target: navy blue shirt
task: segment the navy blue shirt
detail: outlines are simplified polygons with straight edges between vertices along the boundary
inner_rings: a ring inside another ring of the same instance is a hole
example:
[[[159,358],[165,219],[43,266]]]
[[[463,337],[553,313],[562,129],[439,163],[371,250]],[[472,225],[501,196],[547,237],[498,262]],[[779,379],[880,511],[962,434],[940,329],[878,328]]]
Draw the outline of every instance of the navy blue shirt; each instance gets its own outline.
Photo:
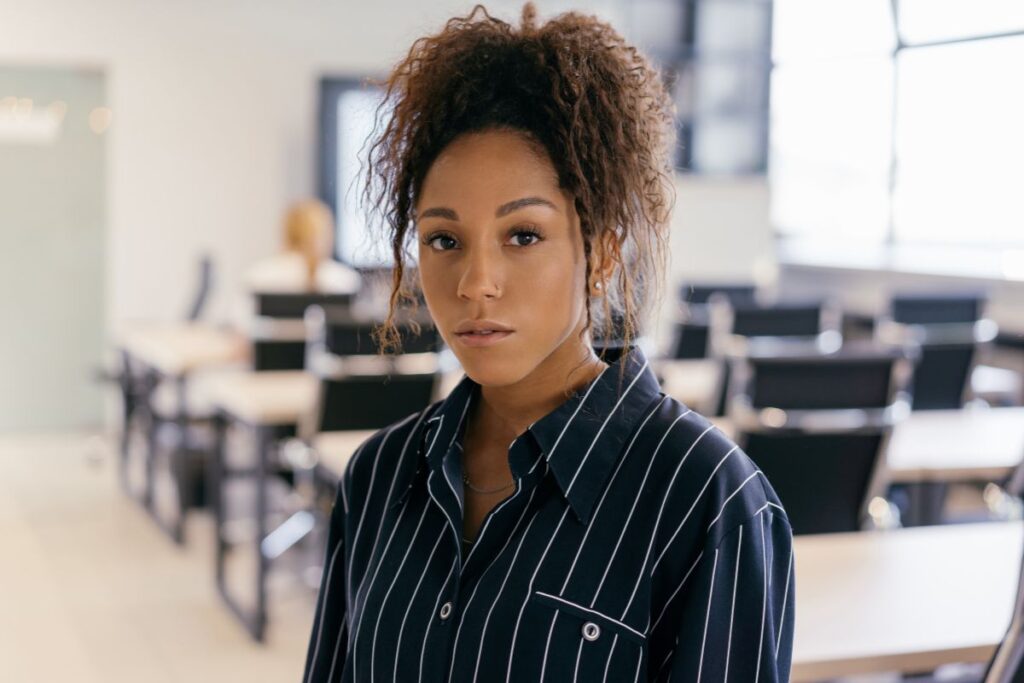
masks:
[[[446,398],[374,434],[354,453],[339,483],[303,679],[307,682],[570,681],[727,681],[772,683],[789,679],[794,621],[794,581],[791,526],[773,489],[749,458],[704,418],[663,393],[641,349],[633,345],[616,362],[516,438],[507,451],[516,488],[486,516],[472,545],[463,543],[462,441],[467,415],[481,388],[466,375]]]

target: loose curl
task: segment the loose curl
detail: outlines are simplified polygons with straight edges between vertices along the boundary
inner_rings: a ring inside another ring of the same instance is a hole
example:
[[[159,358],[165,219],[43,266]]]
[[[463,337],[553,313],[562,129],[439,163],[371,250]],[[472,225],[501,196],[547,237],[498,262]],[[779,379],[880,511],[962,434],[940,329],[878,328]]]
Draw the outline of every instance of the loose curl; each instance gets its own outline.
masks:
[[[674,108],[659,73],[637,49],[627,43],[611,26],[595,17],[568,11],[538,27],[533,2],[524,4],[519,28],[491,16],[482,5],[476,5],[467,16],[451,18],[439,33],[418,39],[382,83],[384,98],[375,113],[379,134],[370,146],[363,199],[381,215],[386,239],[391,243],[394,265],[388,318],[373,333],[382,351],[400,350],[401,343],[395,315],[403,302],[417,308],[419,300],[406,276],[405,260],[418,197],[429,168],[446,146],[462,134],[491,130],[515,130],[544,148],[557,172],[560,187],[573,197],[583,236],[587,283],[591,282],[595,244],[611,261],[597,266],[618,272],[604,287],[603,307],[594,316],[587,296],[585,333],[596,326],[605,340],[615,339],[628,347],[655,296],[663,292],[668,222],[674,200],[671,154],[675,141]]]

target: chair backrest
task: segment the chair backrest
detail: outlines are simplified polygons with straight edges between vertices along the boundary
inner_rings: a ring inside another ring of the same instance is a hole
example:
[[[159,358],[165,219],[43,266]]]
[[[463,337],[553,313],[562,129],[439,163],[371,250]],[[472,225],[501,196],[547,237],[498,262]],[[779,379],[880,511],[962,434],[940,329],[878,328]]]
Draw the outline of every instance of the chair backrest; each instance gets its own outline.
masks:
[[[679,301],[686,304],[707,304],[712,294],[721,294],[735,305],[748,304],[754,303],[756,296],[756,285],[745,283],[684,283],[679,290]]]
[[[353,294],[303,292],[301,293],[256,293],[256,315],[269,318],[301,320],[307,308],[312,305],[336,308],[349,306],[353,299]]]
[[[709,319],[708,306],[710,298],[716,294],[735,305],[751,305],[755,302],[757,293],[756,285],[745,283],[685,283],[679,287],[679,302],[682,306],[683,318],[675,324],[671,346],[668,356],[675,359],[694,359],[707,357],[709,350]]]
[[[733,380],[733,395],[728,411],[738,428],[737,442],[764,473],[780,497],[796,534],[854,531],[862,528],[870,499],[883,492],[884,474],[882,455],[894,421],[906,405],[903,391],[910,372],[906,359],[895,350],[879,348],[861,349],[826,355],[798,355],[736,359]]]
[[[732,334],[748,337],[812,337],[818,335],[822,330],[823,325],[822,318],[824,306],[822,302],[792,303],[783,302],[770,305],[758,305],[748,304],[732,306]]]
[[[964,405],[979,343],[985,341],[980,335],[984,335],[980,325],[987,298],[985,293],[974,291],[947,293],[907,293],[894,295],[891,299],[888,311],[881,316],[876,327],[880,339],[899,336],[921,347],[913,380],[913,409],[958,409]]]
[[[301,293],[255,293],[256,315],[250,335],[253,347],[253,366],[255,371],[274,370],[302,370],[305,366],[306,351],[305,328],[303,322],[305,310],[311,306],[329,306],[335,310],[349,307],[353,299],[351,294],[305,292]]]
[[[841,345],[841,318],[838,308],[821,300],[807,301],[785,301],[768,304],[753,303],[734,305],[715,294],[712,299],[710,341],[712,355],[719,357],[747,353],[752,345],[783,347],[799,347],[809,352],[832,352]],[[726,364],[723,370],[715,414],[724,415],[732,366]]]
[[[328,431],[374,429],[386,426],[428,406],[432,400],[435,382],[439,376],[435,373],[371,375],[354,375],[321,378],[321,395],[319,403],[317,431]]]
[[[197,287],[192,303],[186,316],[187,321],[194,322],[200,318],[208,301],[213,282],[213,262],[211,256],[205,254],[200,258],[199,267],[199,275]]]
[[[1024,561],[1022,561],[1014,609],[1009,626],[1003,639],[988,663],[985,674],[982,679],[982,683],[1024,683]]]
[[[977,292],[962,292],[960,293],[927,293],[915,294],[905,293],[895,295],[891,298],[889,316],[893,321],[898,323],[923,325],[953,323],[973,323],[981,318],[987,295]]]

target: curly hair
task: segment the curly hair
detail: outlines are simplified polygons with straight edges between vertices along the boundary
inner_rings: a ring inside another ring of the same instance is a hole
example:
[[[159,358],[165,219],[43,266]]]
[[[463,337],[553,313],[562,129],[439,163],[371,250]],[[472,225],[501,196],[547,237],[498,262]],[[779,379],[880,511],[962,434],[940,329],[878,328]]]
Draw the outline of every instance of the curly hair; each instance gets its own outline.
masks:
[[[418,197],[429,168],[445,147],[462,134],[492,130],[514,130],[545,149],[556,171],[560,188],[573,197],[583,236],[587,283],[591,281],[595,244],[611,260],[603,265],[618,275],[604,285],[603,307],[595,313],[587,296],[585,332],[597,328],[601,338],[629,345],[651,303],[650,293],[660,296],[664,282],[668,220],[674,201],[671,154],[675,141],[674,107],[658,71],[606,22],[574,12],[562,13],[538,27],[533,2],[524,4],[519,28],[491,16],[482,5],[476,5],[467,16],[451,18],[439,33],[418,39],[381,85],[385,95],[376,113],[378,135],[370,146],[363,198],[379,212],[395,261],[387,320],[374,332],[381,349],[401,348],[394,317],[402,302],[419,305],[406,276],[405,259]]]

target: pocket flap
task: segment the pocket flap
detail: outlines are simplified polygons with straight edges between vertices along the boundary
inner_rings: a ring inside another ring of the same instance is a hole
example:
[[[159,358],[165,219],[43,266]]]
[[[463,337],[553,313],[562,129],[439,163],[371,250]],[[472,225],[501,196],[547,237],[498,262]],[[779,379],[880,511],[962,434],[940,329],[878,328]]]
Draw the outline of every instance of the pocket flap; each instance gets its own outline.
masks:
[[[537,602],[573,615],[585,621],[591,621],[602,628],[642,645],[646,644],[646,635],[640,631],[619,620],[581,604],[542,590],[533,590],[532,599]]]

